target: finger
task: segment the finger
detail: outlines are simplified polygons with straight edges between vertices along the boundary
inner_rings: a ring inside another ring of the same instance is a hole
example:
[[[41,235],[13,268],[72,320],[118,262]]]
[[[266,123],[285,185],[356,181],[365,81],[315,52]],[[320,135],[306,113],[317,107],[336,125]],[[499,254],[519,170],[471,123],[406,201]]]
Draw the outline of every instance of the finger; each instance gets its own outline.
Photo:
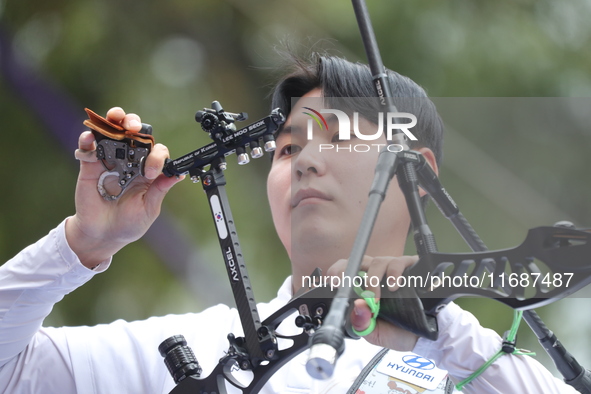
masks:
[[[345,270],[348,263],[348,259],[340,259],[330,267],[328,269],[325,274],[330,277],[335,276],[340,276]]]
[[[136,114],[131,113],[133,114],[127,114],[124,118],[121,123],[122,127],[129,131],[138,132],[141,130],[141,121],[140,117]]]
[[[405,270],[415,264],[418,259],[418,256],[402,256],[397,258],[393,258],[392,263],[388,265],[387,269],[386,274],[388,278],[394,278],[389,280],[387,284],[390,291],[395,291],[399,288],[398,285],[400,281],[395,279],[403,275]]]
[[[75,158],[78,160],[88,162],[95,162],[98,160],[96,156],[96,144],[94,136],[90,131],[86,131],[81,134],[79,138],[78,144],[79,148],[75,152]]]
[[[144,170],[144,176],[148,179],[156,179],[161,173],[166,159],[169,158],[169,152],[167,147],[159,143],[155,144],[150,153],[146,159]]]
[[[364,290],[368,290],[374,292],[376,295],[376,298],[379,298],[379,290],[376,294],[376,292],[375,286],[370,285],[372,284],[376,285],[375,280],[377,279],[371,279],[372,273],[369,272],[370,268],[374,265],[374,258],[368,255],[364,255],[361,263],[360,270],[366,273],[366,276],[363,282],[364,284]]]
[[[107,111],[106,118],[108,120],[114,123],[120,124],[123,120],[124,119],[126,114],[124,110],[120,107],[113,107]]]
[[[367,290],[374,292],[376,300],[381,297],[381,290],[382,282],[387,270],[388,266],[392,261],[392,258],[388,257],[377,257],[372,259],[370,265],[366,271],[368,276],[367,283]]]
[[[356,331],[360,332],[365,330],[369,327],[372,317],[372,313],[369,307],[365,301],[361,299],[355,300],[353,309],[351,313],[351,322],[352,326]]]
[[[94,135],[89,131],[85,131],[79,136],[78,145],[79,149],[89,151],[95,150],[96,148],[96,141]]]
[[[120,125],[125,129],[130,131],[137,132],[141,130],[141,119],[138,115],[133,113],[127,114],[125,112],[121,107],[113,107],[108,111],[106,116],[107,120]]]
[[[372,266],[374,259],[374,257],[366,255],[364,255],[362,261],[360,269],[362,271],[367,272],[370,267]]]
[[[78,148],[75,152],[75,158],[80,161],[89,162],[94,162],[98,161],[98,159],[94,150],[90,151],[79,149]]]
[[[183,180],[186,176],[174,177],[167,177],[162,173],[150,186],[145,196],[146,206],[147,204],[147,209],[157,215],[160,211],[160,207],[165,196],[172,187],[176,184]]]
[[[96,180],[104,170],[102,164],[99,164],[96,155],[96,141],[94,136],[91,131],[86,131],[80,134],[78,142],[79,149],[75,150],[75,158],[80,161],[80,168],[79,179],[84,180],[89,179]]]
[[[344,273],[348,265],[348,259],[340,259],[335,263],[328,269],[326,274],[329,276],[341,276],[342,273]],[[363,258],[362,263],[360,269],[362,271],[366,271],[371,264],[372,258],[366,255]]]

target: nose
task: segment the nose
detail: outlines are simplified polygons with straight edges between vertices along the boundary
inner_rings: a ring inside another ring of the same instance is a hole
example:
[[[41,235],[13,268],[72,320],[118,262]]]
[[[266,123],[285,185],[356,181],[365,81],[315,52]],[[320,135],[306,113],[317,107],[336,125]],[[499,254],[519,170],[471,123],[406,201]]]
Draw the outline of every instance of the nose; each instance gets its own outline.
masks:
[[[303,177],[310,175],[320,176],[324,175],[326,168],[326,162],[324,156],[328,153],[324,152],[321,152],[319,144],[313,141],[309,141],[298,154],[293,164],[293,170],[298,181]]]

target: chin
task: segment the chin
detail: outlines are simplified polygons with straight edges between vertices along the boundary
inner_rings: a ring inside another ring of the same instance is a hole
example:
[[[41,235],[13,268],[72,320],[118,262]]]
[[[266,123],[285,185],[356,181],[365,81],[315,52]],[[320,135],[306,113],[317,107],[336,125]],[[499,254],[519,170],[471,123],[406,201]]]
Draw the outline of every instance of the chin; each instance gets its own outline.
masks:
[[[310,266],[312,270],[317,267],[321,268],[324,271],[338,260],[348,258],[351,251],[351,245],[345,245],[336,237],[334,232],[330,234],[320,232],[309,231],[301,233],[297,238],[292,235],[291,244],[291,256],[292,262]]]

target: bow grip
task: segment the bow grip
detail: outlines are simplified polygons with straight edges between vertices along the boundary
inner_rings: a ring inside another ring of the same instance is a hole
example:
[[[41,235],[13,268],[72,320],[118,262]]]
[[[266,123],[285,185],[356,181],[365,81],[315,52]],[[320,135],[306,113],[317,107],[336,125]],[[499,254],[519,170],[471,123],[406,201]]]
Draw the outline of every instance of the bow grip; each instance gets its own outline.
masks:
[[[434,340],[438,339],[438,324],[435,316],[430,315],[425,312],[422,301],[418,296],[414,288],[410,286],[401,286],[395,291],[390,291],[387,286],[384,278],[382,282],[380,305],[380,310],[378,317],[388,322],[427,339]],[[404,271],[403,276],[408,277],[409,267]]]

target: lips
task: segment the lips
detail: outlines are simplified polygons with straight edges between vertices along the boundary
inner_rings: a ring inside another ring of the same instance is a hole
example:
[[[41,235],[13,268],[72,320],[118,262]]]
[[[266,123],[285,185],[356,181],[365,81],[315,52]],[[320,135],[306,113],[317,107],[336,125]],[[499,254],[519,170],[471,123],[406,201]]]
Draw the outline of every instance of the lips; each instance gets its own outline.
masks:
[[[333,199],[327,194],[322,192],[315,189],[308,188],[306,189],[301,189],[293,195],[291,202],[292,209],[296,207],[302,202],[306,200],[313,199],[320,199],[329,201]]]

